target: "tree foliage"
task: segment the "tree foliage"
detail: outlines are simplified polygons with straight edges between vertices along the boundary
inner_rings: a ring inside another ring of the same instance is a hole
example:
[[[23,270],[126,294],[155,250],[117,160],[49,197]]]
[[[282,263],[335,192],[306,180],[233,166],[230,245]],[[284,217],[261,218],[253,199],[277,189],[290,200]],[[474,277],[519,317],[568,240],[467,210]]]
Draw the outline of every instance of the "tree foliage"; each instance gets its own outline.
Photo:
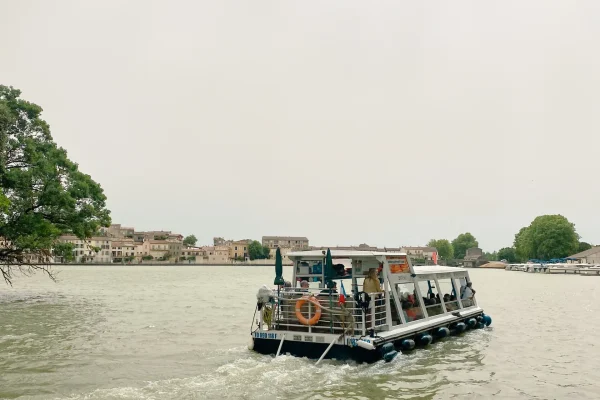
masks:
[[[514,263],[518,261],[516,253],[515,248],[511,247],[506,247],[500,249],[497,254],[498,260],[505,260],[509,263]]]
[[[261,259],[268,259],[270,255],[270,250],[268,247],[264,246],[257,240],[251,242],[248,246],[248,253],[250,260]]]
[[[436,247],[437,251],[440,258],[446,260],[454,258],[454,250],[452,244],[446,239],[431,239],[427,244],[428,247]]]
[[[588,250],[592,248],[592,245],[586,242],[579,242],[578,247],[578,251],[576,252],[582,252]]]
[[[79,171],[77,164],[68,159],[66,151],[56,145],[51,136],[49,125],[39,117],[43,108],[20,98],[20,90],[0,85],[0,236],[6,244],[0,248],[0,271],[5,281],[10,284],[16,271],[27,273],[42,269],[53,279],[48,264],[58,238],[61,234],[69,233],[83,239],[91,237],[102,226],[110,226],[110,216],[106,206],[106,198],[100,186],[87,175]]]
[[[195,235],[190,235],[186,237],[185,237],[183,241],[183,244],[190,247],[195,246],[197,242],[197,237],[196,239]]]
[[[58,242],[54,245],[53,252],[55,259],[59,258],[63,262],[72,262],[75,258],[73,252],[75,246],[71,243]]]
[[[484,254],[485,258],[489,261],[497,261],[499,260],[498,256],[498,252],[494,251],[495,252],[484,252]]]
[[[515,240],[514,244],[517,256],[521,261],[525,261],[529,259],[539,259],[546,260],[554,258],[564,258],[577,252],[579,248],[579,236],[576,232],[574,224],[570,223],[563,215],[544,215],[536,217],[528,227],[524,227],[515,236]]]
[[[465,257],[467,249],[479,246],[478,242],[475,238],[471,233],[467,232],[460,235],[452,241],[452,246],[454,250],[454,258],[461,259]]]

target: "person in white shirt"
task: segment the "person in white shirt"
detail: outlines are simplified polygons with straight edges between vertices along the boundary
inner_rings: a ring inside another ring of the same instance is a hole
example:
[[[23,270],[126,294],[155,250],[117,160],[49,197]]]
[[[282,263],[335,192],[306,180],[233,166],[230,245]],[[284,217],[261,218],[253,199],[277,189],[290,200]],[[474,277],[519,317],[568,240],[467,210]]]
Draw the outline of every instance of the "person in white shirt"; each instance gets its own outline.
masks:
[[[476,292],[472,287],[472,282],[467,282],[466,286],[462,287],[461,294],[461,300],[470,300],[472,299]]]

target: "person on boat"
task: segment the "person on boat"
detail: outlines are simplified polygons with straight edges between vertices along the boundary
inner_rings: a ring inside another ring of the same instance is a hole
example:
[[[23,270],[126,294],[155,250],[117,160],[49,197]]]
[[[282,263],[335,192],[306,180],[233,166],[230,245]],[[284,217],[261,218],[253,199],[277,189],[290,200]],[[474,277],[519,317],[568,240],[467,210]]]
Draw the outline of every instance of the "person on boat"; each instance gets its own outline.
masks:
[[[337,265],[333,265],[334,272],[335,272],[337,276],[344,276],[345,274],[345,268],[344,264],[335,264]]]
[[[472,282],[467,282],[466,286],[463,286],[461,292],[461,300],[467,299],[470,300],[472,299],[476,292],[472,287]]]
[[[436,296],[432,291],[429,295],[429,305],[434,305],[438,303],[439,302]]]
[[[470,281],[466,283],[466,285],[461,288],[461,299],[463,306],[468,307],[473,305],[473,298],[476,292],[472,287],[472,283]]]
[[[450,294],[445,294],[443,297],[444,303],[446,307],[447,311],[455,311],[456,309],[456,304],[454,303]]]
[[[300,292],[308,292],[309,286],[309,282],[306,280],[302,280],[300,284],[301,290],[300,288]]]
[[[373,268],[369,270],[368,275],[364,280],[363,285],[363,291],[367,293],[382,293],[383,291],[379,280],[377,274],[377,268]]]

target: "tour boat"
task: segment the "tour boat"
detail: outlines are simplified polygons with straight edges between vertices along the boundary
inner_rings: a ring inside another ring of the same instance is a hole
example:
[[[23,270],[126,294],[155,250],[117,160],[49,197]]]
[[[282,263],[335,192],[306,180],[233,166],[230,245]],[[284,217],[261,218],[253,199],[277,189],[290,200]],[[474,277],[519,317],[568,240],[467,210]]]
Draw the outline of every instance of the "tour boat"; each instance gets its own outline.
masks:
[[[327,358],[373,362],[382,359],[390,361],[401,351],[409,351],[464,332],[471,329],[480,329],[490,325],[492,321],[478,305],[475,296],[467,296],[473,291],[466,286],[470,279],[467,269],[442,266],[413,266],[407,254],[394,252],[311,250],[286,254],[294,263],[291,280],[287,282],[283,279],[280,266],[276,268],[275,288],[263,286],[257,294],[257,304],[251,330],[252,343],[249,347],[262,354],[287,354],[321,360]],[[368,273],[372,273],[368,287],[372,288],[376,279],[381,292],[363,292],[363,284]],[[278,251],[278,264],[281,259]]]

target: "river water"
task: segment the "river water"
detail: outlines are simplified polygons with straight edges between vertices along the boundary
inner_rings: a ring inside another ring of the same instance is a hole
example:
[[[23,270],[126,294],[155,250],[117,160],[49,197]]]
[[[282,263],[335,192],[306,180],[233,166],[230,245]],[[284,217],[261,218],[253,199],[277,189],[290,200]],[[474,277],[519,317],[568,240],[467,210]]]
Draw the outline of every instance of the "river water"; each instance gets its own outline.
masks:
[[[393,362],[364,365],[327,361],[315,368],[314,361],[286,356],[276,359],[251,352],[247,348],[256,292],[260,285],[273,283],[273,267],[212,267],[208,266],[166,267],[69,267],[60,267],[59,282],[55,284],[42,275],[16,280],[14,288],[0,287],[0,398],[65,399],[476,399],[600,399],[600,279],[593,277],[531,274],[498,270],[472,270],[471,274],[480,304],[493,319],[492,327],[470,332],[407,355],[399,355]],[[290,268],[284,270],[284,276],[291,277]]]

